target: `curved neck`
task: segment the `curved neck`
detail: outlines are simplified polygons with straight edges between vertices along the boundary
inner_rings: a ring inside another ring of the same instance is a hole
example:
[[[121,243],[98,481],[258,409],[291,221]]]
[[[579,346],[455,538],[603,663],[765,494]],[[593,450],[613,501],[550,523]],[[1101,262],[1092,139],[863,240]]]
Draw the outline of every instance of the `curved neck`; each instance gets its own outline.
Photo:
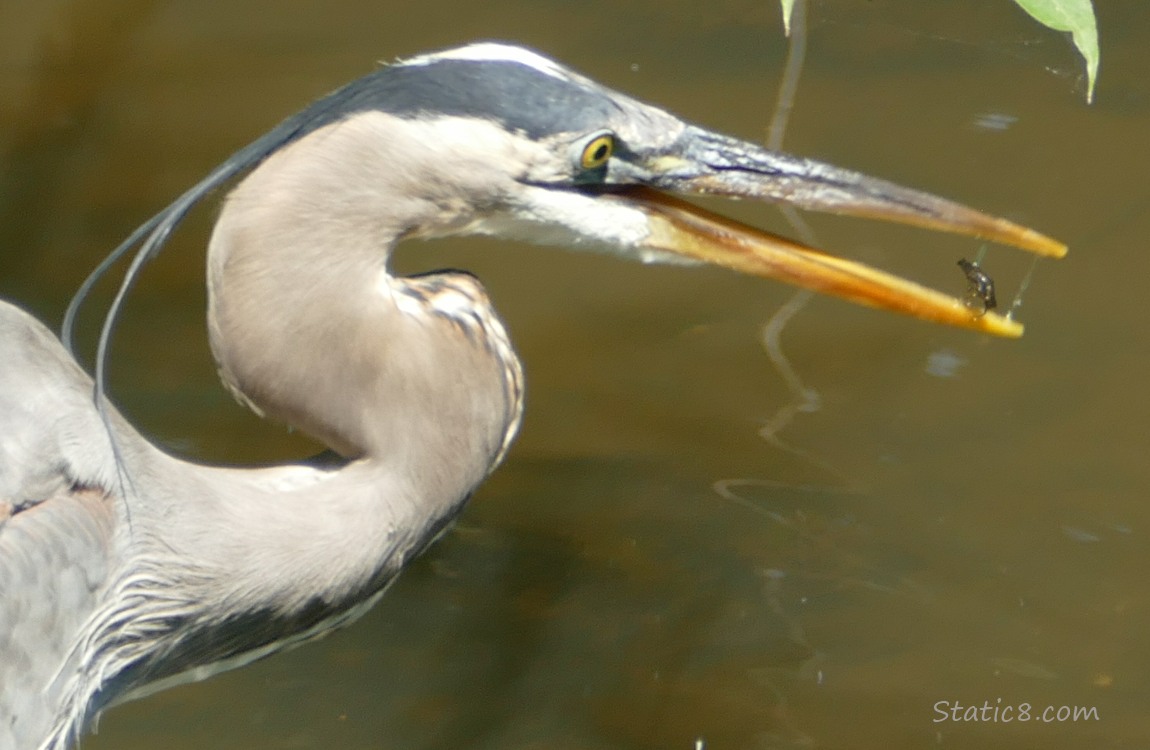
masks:
[[[443,217],[434,197],[413,190],[393,151],[408,146],[375,136],[371,119],[346,121],[320,130],[271,157],[240,184],[226,202],[209,246],[209,333],[221,377],[234,393],[258,412],[315,436],[337,452],[407,475],[419,487],[430,483],[443,500],[457,501],[484,477],[502,454],[519,419],[519,365],[479,283],[465,274],[444,274],[408,280],[391,277],[385,268],[389,253],[400,237]]]
[[[409,162],[427,143],[406,137],[403,123],[387,123],[387,138],[380,137],[378,114],[341,122],[317,131],[276,153],[248,176],[226,201],[209,246],[209,335],[222,380],[255,410],[311,434],[353,461],[332,472],[297,465],[254,470],[202,467],[170,457],[117,421],[118,442],[132,486],[129,549],[83,634],[78,659],[90,668],[66,678],[67,704],[77,708],[54,731],[64,738],[119,690],[133,691],[158,678],[163,685],[203,677],[203,671],[230,668],[349,621],[362,612],[408,559],[432,539],[504,454],[521,415],[521,371],[506,335],[477,280],[465,274],[445,273],[404,280],[387,275],[387,257],[397,240],[415,231],[434,233],[466,221],[469,203],[443,191],[475,197],[477,186],[454,183]],[[153,646],[141,657],[141,641]]]

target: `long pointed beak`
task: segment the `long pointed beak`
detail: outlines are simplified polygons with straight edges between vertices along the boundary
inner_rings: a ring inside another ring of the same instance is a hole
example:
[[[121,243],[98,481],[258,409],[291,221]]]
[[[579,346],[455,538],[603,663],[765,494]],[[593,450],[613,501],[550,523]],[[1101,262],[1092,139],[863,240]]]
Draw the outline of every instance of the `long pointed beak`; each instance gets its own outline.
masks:
[[[771,152],[754,145],[690,126],[681,138],[674,153],[657,157],[649,164],[646,182],[654,188],[630,188],[613,197],[645,211],[651,232],[644,245],[755,275],[768,277],[859,303],[906,314],[926,320],[1008,337],[1022,336],[1022,324],[993,312],[971,309],[964,301],[857,262],[843,259],[717,215],[674,197],[667,192],[761,199],[794,205],[800,208],[886,220],[972,236],[1055,258],[1064,257],[1067,246],[1040,233],[949,200],[825,164]]]

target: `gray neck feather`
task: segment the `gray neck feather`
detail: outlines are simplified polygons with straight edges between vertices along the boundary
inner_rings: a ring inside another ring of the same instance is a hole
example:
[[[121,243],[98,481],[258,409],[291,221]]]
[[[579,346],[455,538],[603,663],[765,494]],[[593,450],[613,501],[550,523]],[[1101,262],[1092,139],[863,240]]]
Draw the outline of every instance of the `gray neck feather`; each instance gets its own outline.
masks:
[[[106,704],[103,696],[147,693],[147,686],[198,679],[316,635],[361,613],[405,563],[440,531],[505,452],[521,417],[521,370],[501,325],[478,282],[464,274],[437,274],[406,280],[387,275],[387,258],[395,243],[408,233],[435,233],[465,222],[477,187],[437,178],[429,162],[453,170],[453,160],[420,162],[430,156],[392,117],[366,115],[316,131],[264,161],[227,199],[209,247],[209,332],[222,379],[237,396],[261,413],[311,434],[351,461],[328,472],[300,465],[258,470],[202,467],[165,455],[113,416],[129,479],[131,526],[121,525],[117,545],[129,551],[54,684],[65,705],[44,748],[61,748]]]
[[[423,179],[440,160],[420,145],[420,128],[407,143],[402,123],[383,115],[361,117],[321,129],[269,158],[228,197],[209,247],[209,331],[222,378],[239,397],[264,414],[316,437],[353,462],[307,488],[235,505],[236,528],[265,537],[250,549],[283,550],[283,560],[266,560],[269,572],[285,565],[328,593],[348,595],[378,572],[364,568],[385,563],[377,556],[405,555],[454,512],[502,456],[520,420],[521,368],[479,283],[464,274],[441,274],[406,280],[387,275],[386,260],[399,237],[465,220],[473,187],[453,196],[451,180]],[[309,595],[308,587],[284,580],[283,594]],[[352,559],[357,542],[373,548],[374,559]],[[268,581],[253,578],[252,586],[268,587]]]
[[[222,380],[243,400],[259,412],[314,436],[345,457],[369,459],[390,471],[407,472],[417,482],[428,474],[455,473],[455,494],[463,494],[485,475],[502,448],[506,432],[518,419],[518,404],[509,404],[506,383],[511,353],[502,329],[477,282],[452,276],[472,299],[469,305],[495,325],[484,333],[500,340],[501,348],[462,334],[457,321],[438,312],[417,289],[423,284],[388,276],[385,264],[394,245],[402,236],[467,218],[465,201],[438,188],[446,183],[425,176],[419,146],[405,143],[393,128],[381,138],[380,123],[367,116],[322,129],[271,157],[229,196],[213,235],[209,251],[209,329]]]

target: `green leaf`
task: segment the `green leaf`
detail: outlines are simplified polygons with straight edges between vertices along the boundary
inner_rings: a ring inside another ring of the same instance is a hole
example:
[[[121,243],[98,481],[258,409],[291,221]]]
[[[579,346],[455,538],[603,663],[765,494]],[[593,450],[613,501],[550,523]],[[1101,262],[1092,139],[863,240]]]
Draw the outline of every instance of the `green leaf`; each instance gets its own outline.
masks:
[[[1014,0],[1018,5],[1039,22],[1054,30],[1071,33],[1074,42],[1086,63],[1088,79],[1087,102],[1092,102],[1099,64],[1100,54],[1095,16],[1091,0]]]
[[[790,33],[790,24],[795,0],[780,0],[784,23],[785,35],[789,37]]]

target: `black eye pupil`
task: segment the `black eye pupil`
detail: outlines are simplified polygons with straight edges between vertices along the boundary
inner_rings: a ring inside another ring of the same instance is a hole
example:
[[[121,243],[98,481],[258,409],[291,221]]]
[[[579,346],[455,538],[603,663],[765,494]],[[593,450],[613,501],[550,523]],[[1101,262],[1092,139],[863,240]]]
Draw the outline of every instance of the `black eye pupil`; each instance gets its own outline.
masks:
[[[599,161],[604,160],[607,156],[608,149],[606,144],[600,144],[594,152],[593,157],[594,161]]]

